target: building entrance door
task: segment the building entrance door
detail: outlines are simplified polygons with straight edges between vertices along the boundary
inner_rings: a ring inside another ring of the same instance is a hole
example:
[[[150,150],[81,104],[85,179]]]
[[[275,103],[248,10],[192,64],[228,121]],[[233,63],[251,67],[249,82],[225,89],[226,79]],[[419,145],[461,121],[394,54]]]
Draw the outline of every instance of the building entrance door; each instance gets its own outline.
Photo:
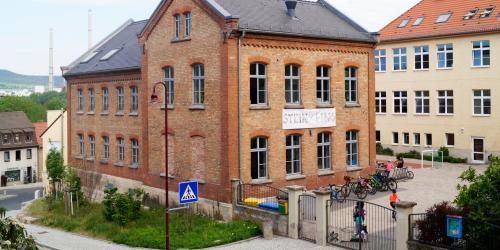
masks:
[[[473,137],[472,140],[472,162],[475,163],[485,163],[485,157],[484,142],[484,138]]]
[[[27,167],[26,180],[27,183],[32,183],[32,167]]]

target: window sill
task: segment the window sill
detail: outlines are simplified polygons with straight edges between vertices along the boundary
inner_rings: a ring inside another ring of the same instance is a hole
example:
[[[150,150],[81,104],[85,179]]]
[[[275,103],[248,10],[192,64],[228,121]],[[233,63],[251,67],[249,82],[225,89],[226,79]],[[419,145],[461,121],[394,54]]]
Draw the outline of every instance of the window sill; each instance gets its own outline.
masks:
[[[304,109],[304,106],[301,104],[285,104],[284,109]]]
[[[173,110],[174,109],[174,105],[170,104],[168,105],[162,105],[160,109],[163,110],[168,109],[169,110]]]
[[[103,116],[108,116],[109,114],[109,112],[101,112],[100,115]]]
[[[92,157],[85,159],[90,162],[94,162],[95,160],[95,158]]]
[[[415,69],[412,71],[417,72],[425,72],[429,71],[428,67],[427,69]]]
[[[472,69],[477,69],[486,68],[490,68],[490,65],[486,65],[484,66],[471,66]]]
[[[75,159],[82,160],[84,159],[84,156],[82,155],[78,155],[74,157]]]
[[[316,106],[316,108],[334,108],[334,105],[330,103],[317,103]]]
[[[106,165],[110,162],[108,160],[104,159],[103,159],[99,161],[101,165],[102,164]]]
[[[205,105],[194,104],[190,106],[189,109],[190,110],[205,110]]]
[[[175,38],[171,40],[171,43],[177,43],[189,41],[192,39],[189,37],[185,37],[187,38]]]
[[[119,167],[123,167],[124,165],[124,163],[119,161],[120,162],[115,162],[114,165]]]
[[[401,116],[405,116],[408,114],[406,113],[392,113],[392,115]]]
[[[388,71],[374,71],[377,73],[386,73]]]
[[[407,70],[394,70],[392,71],[397,73],[398,72],[407,72]]]
[[[388,113],[376,113],[376,115],[384,115],[384,116]]]
[[[118,112],[114,115],[117,116],[124,116],[124,113],[122,112]]]
[[[439,113],[435,115],[438,116],[454,116],[454,113],[448,114],[443,114]]]
[[[491,117],[491,115],[489,114],[473,114],[472,117]]]
[[[271,108],[270,106],[266,105],[250,105],[249,108],[249,110],[270,110]]]
[[[444,147],[449,148],[454,148],[456,146],[452,145],[447,145]]]
[[[454,67],[450,67],[446,68],[436,68],[436,70],[452,70],[453,68]]]
[[[319,176],[323,176],[334,175],[335,173],[336,172],[330,169],[325,169],[323,170],[318,170],[318,171],[317,175]]]
[[[347,166],[347,170],[345,171],[350,172],[359,171],[363,170],[363,168],[355,166],[351,167],[352,166]]]
[[[132,113],[127,114],[130,116],[136,116],[136,117],[140,115],[136,112],[132,112]]]
[[[430,113],[414,113],[415,116],[430,116]]]
[[[200,184],[204,184],[207,182],[204,180],[193,178],[191,179],[188,180],[191,181],[195,181],[199,183]]]
[[[79,115],[83,115],[86,114],[82,111],[77,111],[76,114]]]
[[[289,181],[291,180],[304,179],[307,177],[304,175],[299,174],[296,174],[292,175],[287,175],[285,178],[285,180]]]
[[[345,106],[345,108],[357,108],[362,106],[358,103],[346,103]]]
[[[130,164],[129,167],[131,169],[138,169],[139,167],[139,165],[137,164]]]
[[[409,144],[402,144],[402,146],[409,147],[411,145]]]
[[[268,179],[252,179],[249,184],[254,185],[269,184],[273,182],[272,180]]]
[[[95,115],[95,112],[87,112],[86,115],[93,115],[91,116]]]

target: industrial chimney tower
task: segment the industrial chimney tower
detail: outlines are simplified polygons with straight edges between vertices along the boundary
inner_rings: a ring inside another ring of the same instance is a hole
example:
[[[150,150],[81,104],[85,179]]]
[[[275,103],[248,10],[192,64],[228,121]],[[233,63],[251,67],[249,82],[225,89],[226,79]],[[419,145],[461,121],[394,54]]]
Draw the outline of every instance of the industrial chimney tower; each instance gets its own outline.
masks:
[[[91,49],[92,47],[92,39],[93,41],[92,34],[92,11],[90,8],[88,11],[88,49]]]
[[[48,91],[53,91],[54,89],[54,80],[53,61],[53,29],[51,28],[49,32],[49,72],[48,87]]]

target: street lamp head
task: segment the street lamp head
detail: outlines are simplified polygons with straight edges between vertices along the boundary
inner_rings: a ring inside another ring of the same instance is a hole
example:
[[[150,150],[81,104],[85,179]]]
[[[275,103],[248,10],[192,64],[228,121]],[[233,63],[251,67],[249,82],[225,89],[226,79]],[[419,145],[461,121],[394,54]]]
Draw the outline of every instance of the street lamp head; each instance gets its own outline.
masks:
[[[153,91],[153,94],[151,96],[151,101],[152,103],[156,103],[158,100],[159,99],[157,94]]]

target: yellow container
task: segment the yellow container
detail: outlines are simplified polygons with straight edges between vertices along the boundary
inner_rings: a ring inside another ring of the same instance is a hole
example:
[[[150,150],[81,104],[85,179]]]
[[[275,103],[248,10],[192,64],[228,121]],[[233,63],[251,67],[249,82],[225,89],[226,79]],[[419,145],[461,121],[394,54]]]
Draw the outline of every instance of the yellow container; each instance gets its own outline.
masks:
[[[258,206],[258,204],[265,201],[265,199],[262,199],[250,197],[251,198],[247,198],[242,202],[246,205],[253,206]]]
[[[288,201],[286,200],[279,200],[278,202],[279,208],[279,212],[282,214],[287,215],[288,213]]]

